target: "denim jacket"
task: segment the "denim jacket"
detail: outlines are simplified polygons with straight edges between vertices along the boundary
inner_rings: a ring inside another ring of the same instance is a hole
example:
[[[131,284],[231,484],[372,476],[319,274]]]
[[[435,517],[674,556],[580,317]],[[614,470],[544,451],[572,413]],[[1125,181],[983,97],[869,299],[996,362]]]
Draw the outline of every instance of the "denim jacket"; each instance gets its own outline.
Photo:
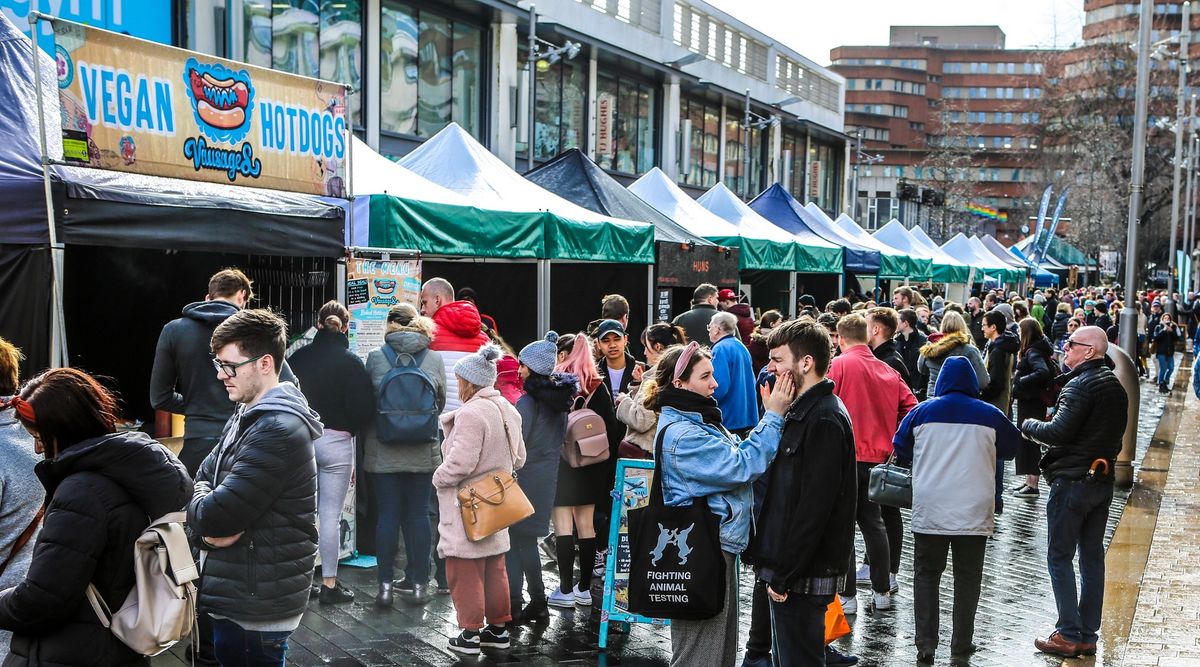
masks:
[[[658,463],[658,470],[662,476],[664,503],[669,506],[685,505],[695,498],[707,496],[710,509],[721,519],[720,539],[723,551],[739,554],[748,546],[753,510],[752,482],[766,471],[774,457],[782,435],[783,418],[768,411],[744,442],[726,431],[704,423],[698,413],[683,412],[671,407],[663,407],[658,426],[659,433],[665,431],[662,458]]]

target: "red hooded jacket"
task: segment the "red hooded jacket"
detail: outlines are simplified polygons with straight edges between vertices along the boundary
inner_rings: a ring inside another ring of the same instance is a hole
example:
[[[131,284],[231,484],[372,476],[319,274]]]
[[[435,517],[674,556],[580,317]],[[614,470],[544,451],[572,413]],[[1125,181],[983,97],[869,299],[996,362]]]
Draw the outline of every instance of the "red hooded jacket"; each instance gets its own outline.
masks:
[[[429,349],[439,353],[443,359],[446,375],[446,404],[442,414],[462,407],[458,396],[457,379],[454,370],[455,363],[464,356],[477,352],[483,346],[491,341],[483,331],[479,312],[474,304],[468,301],[454,301],[443,306],[435,312],[432,318],[435,324],[434,336]]]
[[[847,349],[832,361],[827,377],[834,381],[834,394],[842,400],[851,418],[858,462],[875,464],[885,462],[893,450],[893,439],[903,418],[918,404],[916,399],[900,374],[883,362],[875,358],[867,344],[862,344]]]

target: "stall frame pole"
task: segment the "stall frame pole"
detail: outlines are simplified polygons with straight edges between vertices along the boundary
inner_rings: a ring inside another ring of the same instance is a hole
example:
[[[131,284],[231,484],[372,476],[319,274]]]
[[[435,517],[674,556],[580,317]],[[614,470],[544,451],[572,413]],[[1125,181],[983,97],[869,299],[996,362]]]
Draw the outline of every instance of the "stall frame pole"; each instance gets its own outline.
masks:
[[[63,248],[57,240],[56,219],[49,169],[51,162],[48,155],[41,71],[39,60],[38,22],[50,18],[36,10],[37,4],[35,0],[34,10],[29,13],[28,19],[31,30],[31,61],[34,72],[35,93],[38,116],[39,144],[47,218],[51,266],[51,295],[50,368],[69,366],[64,315],[62,281]]]

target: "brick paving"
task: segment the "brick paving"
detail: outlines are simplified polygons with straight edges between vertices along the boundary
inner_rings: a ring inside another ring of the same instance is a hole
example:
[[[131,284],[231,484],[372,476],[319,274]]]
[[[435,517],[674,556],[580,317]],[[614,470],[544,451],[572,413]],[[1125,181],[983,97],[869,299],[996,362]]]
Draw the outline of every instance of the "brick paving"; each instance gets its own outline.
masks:
[[[297,665],[373,666],[378,665],[668,665],[670,654],[669,629],[635,624],[629,634],[612,634],[608,652],[597,650],[598,610],[579,608],[567,611],[553,610],[550,624],[517,632],[512,650],[489,652],[478,659],[461,659],[445,650],[446,640],[458,631],[449,597],[438,597],[425,607],[410,607],[397,600],[393,610],[378,610],[371,605],[375,591],[374,569],[342,568],[341,580],[355,590],[359,599],[348,605],[331,606],[312,603],[293,639],[287,662]],[[1035,500],[1007,499],[1005,513],[997,518],[996,533],[988,547],[976,635],[980,650],[969,662],[973,665],[1057,665],[1061,663],[1034,652],[1032,637],[1050,631],[1056,615],[1045,565],[1045,497]],[[865,611],[869,593],[859,596],[864,612],[850,617],[854,632],[835,645],[841,650],[861,656],[863,666],[913,665],[916,661],[911,600],[911,542],[905,548],[893,610],[874,614]],[[1196,536],[1190,551],[1154,552],[1163,574],[1153,602],[1147,597],[1150,616],[1162,601],[1178,614],[1160,615],[1159,634],[1146,623],[1144,650],[1153,655],[1153,637],[1162,637],[1168,620],[1200,620],[1200,588],[1184,593],[1168,577],[1172,562],[1200,562],[1200,536]],[[1149,445],[1166,401],[1148,384],[1143,383],[1136,469]],[[939,664],[947,664],[952,590],[948,567],[942,590],[943,630]],[[1200,664],[1200,647],[1196,626],[1186,636],[1191,652],[1179,648],[1171,658],[1196,662],[1139,662],[1135,665]],[[742,641],[748,631],[751,575],[744,571],[740,605]],[[1106,543],[1117,525],[1129,493],[1118,490],[1113,503]],[[182,646],[153,660],[154,667],[178,667],[183,660]],[[1185,517],[1196,508],[1183,498],[1170,508],[1180,518],[1179,532],[1185,532]],[[1187,483],[1195,487],[1200,455],[1194,456]],[[545,569],[547,587],[557,583],[552,565]],[[1200,418],[1199,408],[1192,424],[1192,441]],[[1010,461],[1006,486],[1015,484]],[[598,599],[600,584],[593,584],[594,597]],[[1103,652],[1095,664],[1114,664],[1104,660]]]
[[[1128,639],[1121,653],[1119,664],[1129,667],[1200,667],[1200,572],[1195,565],[1200,562],[1200,533],[1197,529],[1196,518],[1200,513],[1200,402],[1191,394],[1189,381],[1180,399],[1183,403],[1165,486],[1162,492],[1147,563],[1142,577],[1135,611]]]

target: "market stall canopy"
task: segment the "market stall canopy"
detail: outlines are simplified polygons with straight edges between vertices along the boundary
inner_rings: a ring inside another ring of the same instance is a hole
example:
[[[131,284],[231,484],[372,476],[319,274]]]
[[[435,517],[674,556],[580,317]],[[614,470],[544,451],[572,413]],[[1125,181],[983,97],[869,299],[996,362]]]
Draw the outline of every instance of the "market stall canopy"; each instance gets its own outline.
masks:
[[[796,271],[806,273],[841,273],[843,260],[841,248],[815,237],[803,242],[759,215],[722,183],[718,183],[696,201],[706,209],[739,228],[743,236],[758,237],[792,243],[796,245]]]
[[[796,265],[796,245],[789,240],[783,241],[744,236],[740,228],[709,211],[685,193],[663,172],[656,166],[628,187],[630,191],[663,214],[680,224],[691,233],[699,235],[721,245],[740,248],[739,266],[740,270],[793,270]]]
[[[48,242],[48,234],[38,126],[39,120],[30,40],[8,20],[6,12],[0,12],[0,103],[4,111],[0,116],[0,135],[5,138],[0,144],[0,199],[4,204],[0,209],[0,244],[42,244]],[[44,95],[48,150],[52,158],[61,159],[62,155],[56,68],[54,60],[39,50],[39,59]]]
[[[455,227],[436,229],[443,246],[457,243],[476,256],[523,256],[483,235],[497,228],[521,230],[522,253],[528,252],[528,245],[536,240],[534,230],[540,220],[543,246],[538,256],[554,259],[650,264],[654,262],[654,227],[644,223],[618,219],[591,211],[566,200],[525,179],[480,144],[456,123],[452,122],[401,160],[401,166],[470,200],[475,213],[456,222]],[[392,198],[388,201],[393,209],[402,203],[402,211],[384,211],[380,213],[420,214],[431,205],[414,206],[417,202]],[[522,214],[511,221],[495,213],[504,211]],[[426,227],[437,223],[433,220],[428,220]],[[444,211],[433,211],[440,217]]]
[[[983,256],[963,233],[959,233],[941,246],[944,251],[954,258],[971,266],[977,270],[974,279],[978,282],[986,282],[987,277],[998,278],[1002,282],[1007,282],[1011,272],[1007,265],[989,254]]]
[[[970,266],[948,256],[934,245],[932,249],[917,239],[897,219],[893,219],[874,233],[874,237],[892,247],[918,258],[931,260],[931,277],[934,282],[947,283],[967,283],[970,276]]]
[[[1080,249],[1057,236],[1049,238],[1049,244],[1045,255],[1046,259],[1054,261],[1065,269],[1070,266],[1087,267],[1096,267],[1096,261],[1088,258],[1086,254]],[[1029,236],[1013,244],[1029,257],[1035,253],[1032,244],[1035,237]],[[1039,245],[1045,243],[1045,236],[1042,236]]]
[[[978,237],[973,235],[967,239],[975,249],[977,254],[982,257],[990,257],[994,258],[1003,265],[1007,272],[1005,275],[1005,282],[1018,283],[1026,277],[1029,269],[1029,267],[1014,260],[1012,261],[1011,255],[1000,256],[988,249]]]
[[[1042,287],[1057,286],[1060,280],[1057,275],[1041,267],[1037,267],[1019,250],[1014,246],[1007,249],[1010,253],[1032,268],[1035,287]]]
[[[469,206],[471,202],[466,197],[416,174],[377,152],[352,134],[350,155],[351,193],[355,197],[382,194],[408,199]]]
[[[986,234],[975,238],[993,255],[1006,262],[1012,267],[1023,271],[1029,268],[1030,264],[1025,260],[1016,258],[1006,247],[989,234]]]
[[[931,264],[930,260],[914,256],[884,243],[867,232],[847,215],[841,214],[835,222],[841,230],[861,244],[878,249],[881,254],[881,268],[879,274],[880,279],[907,279],[928,280],[931,275]]]
[[[715,243],[692,233],[648,204],[619,183],[576,147],[560,154],[548,162],[525,174],[525,178],[545,189],[571,202],[597,213],[623,219],[639,221],[654,225],[656,242],[691,243],[700,246],[711,246]]]
[[[342,254],[344,214],[341,207],[312,196],[264,189],[208,183],[89,168],[57,165],[51,167],[52,194],[57,212],[58,241],[67,244],[277,255],[338,257]],[[0,153],[0,244],[47,244],[49,240],[38,131],[37,98],[31,59],[32,42],[0,13],[0,99],[6,110],[0,117],[0,130],[5,138]],[[60,116],[56,69],[52,59],[39,50],[48,152],[52,160],[62,158]]]
[[[862,246],[847,237],[834,227],[826,225],[824,215],[818,218],[798,203],[779,183],[775,183],[748,203],[749,207],[768,221],[793,235],[800,244],[811,244],[817,241],[840,247],[843,252],[843,270],[858,274],[876,274],[880,267],[880,253],[876,250]]]

